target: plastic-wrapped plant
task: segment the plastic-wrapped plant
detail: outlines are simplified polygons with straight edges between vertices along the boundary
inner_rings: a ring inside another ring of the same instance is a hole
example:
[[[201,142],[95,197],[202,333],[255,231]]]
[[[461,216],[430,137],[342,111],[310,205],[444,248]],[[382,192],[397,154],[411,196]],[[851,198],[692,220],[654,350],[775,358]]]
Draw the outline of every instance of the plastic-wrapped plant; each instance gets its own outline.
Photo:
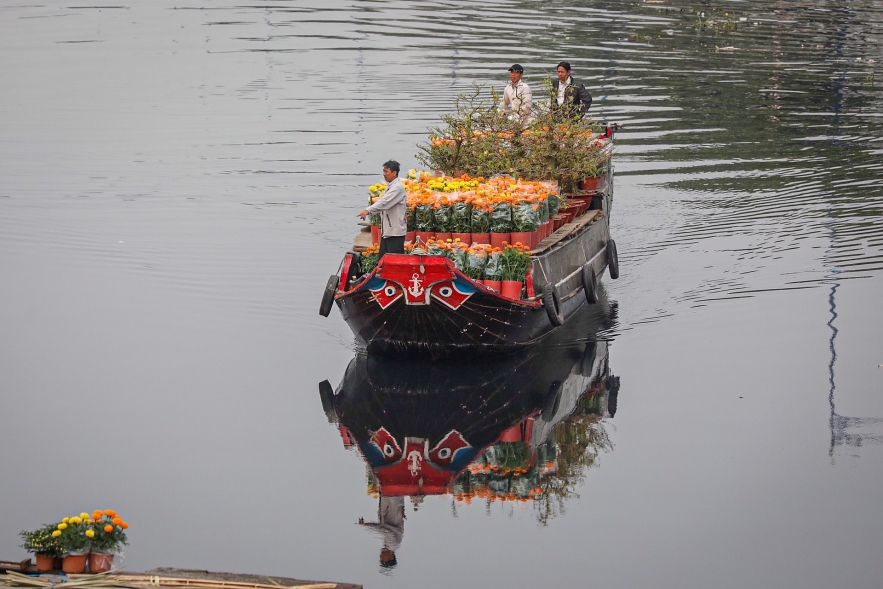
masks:
[[[538,229],[542,222],[540,217],[539,204],[534,202],[518,202],[513,207],[513,224],[516,232],[529,232]]]
[[[510,203],[506,200],[501,199],[492,203],[490,217],[491,215],[490,231],[496,233],[508,233],[512,231],[512,211]]]

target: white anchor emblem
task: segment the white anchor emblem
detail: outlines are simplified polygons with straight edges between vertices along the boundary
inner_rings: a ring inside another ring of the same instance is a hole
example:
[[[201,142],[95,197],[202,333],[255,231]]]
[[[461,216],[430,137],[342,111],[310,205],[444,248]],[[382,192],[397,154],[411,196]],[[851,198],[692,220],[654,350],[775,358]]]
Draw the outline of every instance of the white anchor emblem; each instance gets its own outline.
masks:
[[[407,291],[412,297],[416,298],[421,296],[425,290],[422,286],[422,281],[421,281],[418,273],[414,273],[410,281],[411,286],[408,287]]]
[[[407,456],[408,465],[408,469],[412,476],[416,476],[420,471],[422,467],[422,462],[423,458],[419,452],[413,449]]]

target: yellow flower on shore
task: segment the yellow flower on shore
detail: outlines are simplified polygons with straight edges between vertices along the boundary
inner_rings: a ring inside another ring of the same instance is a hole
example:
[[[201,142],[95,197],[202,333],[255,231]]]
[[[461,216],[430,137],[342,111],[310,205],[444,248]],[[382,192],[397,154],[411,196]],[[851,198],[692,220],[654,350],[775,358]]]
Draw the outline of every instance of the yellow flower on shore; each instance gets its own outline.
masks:
[[[79,514],[79,517],[82,519],[80,520],[85,520],[89,518],[89,514],[84,512],[83,512]]]
[[[80,517],[76,516],[71,518],[70,517],[69,523],[75,524],[79,524],[83,521]]]
[[[85,531],[85,535],[90,538],[92,538],[96,535],[95,534],[94,530],[90,529],[88,529]]]
[[[66,517],[64,519],[63,517],[62,523],[68,524],[70,518]]]
[[[60,536],[63,533],[59,530],[54,530],[51,535],[56,538]]]
[[[60,530],[65,530],[68,526],[68,524],[64,522],[58,524],[57,529]]]

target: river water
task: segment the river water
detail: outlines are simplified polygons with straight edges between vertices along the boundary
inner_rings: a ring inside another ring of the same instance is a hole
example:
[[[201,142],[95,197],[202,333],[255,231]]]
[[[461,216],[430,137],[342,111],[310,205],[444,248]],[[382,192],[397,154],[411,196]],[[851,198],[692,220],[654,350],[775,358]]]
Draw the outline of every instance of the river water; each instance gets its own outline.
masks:
[[[285,1],[241,3],[156,0],[148,3],[86,2],[4,3],[0,17],[0,558],[22,557],[17,532],[97,507],[115,507],[131,524],[124,564],[129,571],[169,566],[354,582],[370,587],[530,586],[671,587],[878,587],[883,570],[883,304],[883,11],[875,1],[637,2]],[[462,366],[405,367],[358,358],[352,336],[336,309],[327,320],[316,313],[323,286],[351,242],[368,185],[380,181],[380,163],[392,157],[411,169],[426,131],[473,82],[505,84],[509,65],[520,62],[534,88],[565,58],[593,95],[592,116],[624,125],[617,135],[615,204],[612,219],[622,277],[603,277],[604,304],[579,316],[563,337],[527,357]],[[419,437],[458,431],[495,444],[441,494],[382,497],[357,443],[360,433],[380,426]],[[482,472],[499,464],[519,464],[524,472]],[[587,332],[593,312],[604,330]]]

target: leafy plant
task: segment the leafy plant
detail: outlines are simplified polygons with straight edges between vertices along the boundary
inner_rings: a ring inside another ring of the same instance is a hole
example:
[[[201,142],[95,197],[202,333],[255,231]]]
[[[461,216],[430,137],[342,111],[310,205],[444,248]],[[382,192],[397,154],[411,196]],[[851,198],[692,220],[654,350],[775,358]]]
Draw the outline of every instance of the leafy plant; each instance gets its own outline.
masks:
[[[530,247],[520,244],[509,245],[502,251],[500,266],[502,280],[517,281],[523,281],[527,273],[531,266]]]
[[[23,531],[19,534],[22,539],[21,547],[30,553],[38,553],[53,557],[61,556],[63,552],[57,538],[52,535],[57,526],[49,524],[44,526],[37,530],[33,531]]]
[[[97,510],[93,514],[92,523],[86,534],[90,539],[90,547],[93,552],[106,553],[118,553],[127,542],[125,530],[129,525],[112,510],[101,511]]]

